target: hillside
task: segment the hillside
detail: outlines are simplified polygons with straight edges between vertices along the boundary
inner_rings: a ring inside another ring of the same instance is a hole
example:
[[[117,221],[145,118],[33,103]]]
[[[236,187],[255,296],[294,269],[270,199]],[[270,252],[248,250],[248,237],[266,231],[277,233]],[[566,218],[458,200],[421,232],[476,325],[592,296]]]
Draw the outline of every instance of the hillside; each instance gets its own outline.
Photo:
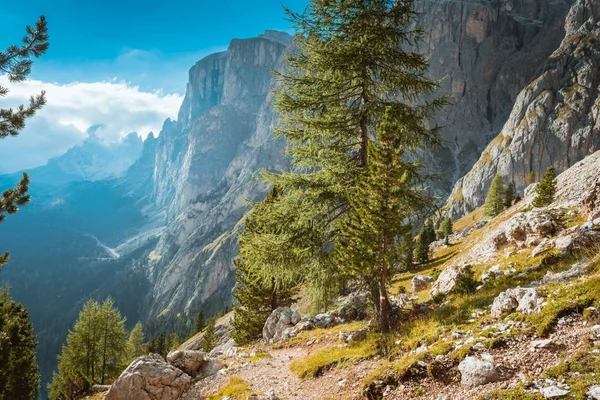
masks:
[[[227,318],[220,321],[221,344],[209,354],[225,363],[218,374],[191,382],[184,394],[168,399],[272,399],[276,398],[343,399],[536,399],[551,398],[584,399],[587,393],[596,393],[600,378],[600,315],[597,310],[600,303],[600,152],[596,152],[558,175],[556,200],[548,207],[532,208],[532,188],[528,196],[495,218],[483,219],[478,211],[456,222],[450,245],[435,242],[432,261],[411,271],[397,273],[391,280],[392,300],[396,325],[395,333],[383,337],[371,328],[366,294],[352,293],[340,299],[334,310],[324,314],[308,316],[295,324],[288,319],[273,327],[285,338],[240,348],[227,339]],[[477,288],[461,292],[461,285],[468,277],[467,270],[473,270]],[[192,354],[202,340],[201,334],[182,345],[183,352]],[[271,317],[281,318],[277,309]],[[422,277],[432,277],[433,285]]]

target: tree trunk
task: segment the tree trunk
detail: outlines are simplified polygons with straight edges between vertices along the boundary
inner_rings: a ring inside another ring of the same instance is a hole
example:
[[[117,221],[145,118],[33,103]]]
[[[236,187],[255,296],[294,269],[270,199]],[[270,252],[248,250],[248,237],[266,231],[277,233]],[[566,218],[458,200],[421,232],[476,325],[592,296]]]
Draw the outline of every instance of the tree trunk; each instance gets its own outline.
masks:
[[[379,313],[380,329],[382,333],[388,333],[390,329],[389,324],[389,307],[387,291],[386,287],[387,277],[387,265],[386,261],[387,247],[387,238],[388,237],[384,236],[383,243],[383,255],[382,259],[379,283],[379,293],[380,311]]]
[[[279,307],[278,306],[277,297],[277,293],[275,287],[274,278],[272,281],[272,286],[273,288],[271,296],[270,303],[271,311],[272,311]]]

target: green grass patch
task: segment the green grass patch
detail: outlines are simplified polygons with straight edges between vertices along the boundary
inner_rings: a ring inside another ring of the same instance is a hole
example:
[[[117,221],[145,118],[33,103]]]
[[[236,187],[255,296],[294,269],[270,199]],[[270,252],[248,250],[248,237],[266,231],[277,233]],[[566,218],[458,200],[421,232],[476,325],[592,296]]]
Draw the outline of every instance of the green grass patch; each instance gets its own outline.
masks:
[[[219,400],[227,397],[238,400],[246,400],[248,396],[256,393],[251,389],[250,384],[240,377],[234,376],[227,381],[227,383],[220,388],[219,392],[212,394],[208,395],[208,400]]]
[[[290,366],[290,370],[299,377],[304,379],[317,377],[323,374],[327,370],[335,366],[340,367],[344,367],[379,354],[381,349],[380,336],[376,334],[369,334],[367,340],[348,346],[329,346],[321,349],[300,359],[294,360]]]
[[[544,398],[542,394],[536,393],[529,393],[525,391],[522,387],[512,389],[504,390],[497,390],[479,397],[478,400],[540,400]]]

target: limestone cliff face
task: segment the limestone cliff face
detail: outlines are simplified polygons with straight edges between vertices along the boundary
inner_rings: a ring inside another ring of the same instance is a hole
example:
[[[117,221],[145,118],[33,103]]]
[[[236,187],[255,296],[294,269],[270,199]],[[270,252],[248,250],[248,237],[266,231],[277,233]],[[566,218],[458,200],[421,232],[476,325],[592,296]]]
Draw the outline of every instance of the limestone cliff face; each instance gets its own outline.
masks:
[[[430,73],[434,79],[444,79],[440,94],[448,95],[452,106],[448,107],[437,116],[437,122],[445,127],[441,133],[447,142],[446,148],[435,152],[430,163],[442,178],[434,184],[435,192],[443,198],[449,194],[455,182],[469,171],[487,145],[499,132],[507,120],[518,94],[535,75],[538,68],[558,46],[564,35],[564,19],[569,7],[569,0],[501,0],[491,1],[427,0],[418,2],[421,14],[416,25],[426,31],[427,37],[418,46],[420,51],[431,56]]]
[[[526,86],[518,96],[509,119],[498,136],[487,147],[471,171],[457,182],[447,205],[449,212],[455,216],[461,215],[483,204],[487,190],[496,172],[505,178],[505,182],[513,180],[521,193],[525,187],[528,173],[532,170],[540,175],[552,164],[560,173],[599,148],[600,140],[598,117],[600,104],[599,90],[600,80],[600,6],[596,1],[580,0],[573,5],[565,22],[566,34],[561,44],[542,66],[536,78]]]
[[[271,109],[271,70],[282,66],[282,57],[291,40],[287,34],[268,32],[257,38],[232,41],[227,51],[206,57],[191,69],[186,94],[177,122],[167,121],[158,139],[153,179],[152,201],[157,208],[165,208],[167,225],[148,263],[148,273],[154,285],[148,316],[163,315],[190,309],[194,312],[201,307],[210,312],[215,312],[231,300],[231,290],[234,284],[232,261],[237,251],[237,238],[243,216],[248,209],[244,198],[257,199],[264,197],[266,188],[256,181],[254,173],[261,169],[281,169],[285,167],[283,156],[283,143],[274,139],[271,134],[274,115]]]

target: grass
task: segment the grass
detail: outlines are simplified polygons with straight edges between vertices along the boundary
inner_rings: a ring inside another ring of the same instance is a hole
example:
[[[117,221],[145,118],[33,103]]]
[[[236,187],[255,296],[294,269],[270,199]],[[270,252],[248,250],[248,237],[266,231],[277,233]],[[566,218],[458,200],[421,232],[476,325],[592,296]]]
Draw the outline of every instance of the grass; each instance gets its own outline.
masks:
[[[240,377],[234,376],[227,381],[220,389],[217,393],[208,396],[208,400],[217,400],[225,398],[230,398],[238,400],[245,400],[250,395],[256,393],[251,389],[250,384]]]
[[[453,230],[459,232],[465,229],[470,227],[483,219],[484,209],[483,205],[475,210],[468,214],[467,214],[458,220],[453,223]]]
[[[376,334],[369,334],[368,338],[364,341],[350,346],[328,346],[304,357],[293,361],[290,366],[290,370],[299,377],[304,379],[317,377],[323,374],[327,370],[336,366],[346,366],[354,364],[358,361],[372,357],[380,353],[380,336]]]
[[[497,390],[491,393],[486,394],[478,398],[478,400],[541,400],[545,397],[538,393],[528,393],[521,387],[512,389],[504,390]]]
[[[250,361],[254,363],[258,362],[263,359],[265,359],[272,358],[270,354],[263,352],[257,352],[253,355],[250,355],[249,358]]]
[[[273,345],[274,348],[292,347],[300,345],[307,345],[308,342],[315,341],[324,342],[322,341],[336,342],[338,341],[339,333],[343,331],[346,332],[354,332],[362,329],[366,327],[369,321],[354,321],[349,323],[337,325],[331,328],[323,329],[317,329],[301,332],[297,336]]]
[[[589,350],[580,352],[576,354],[568,360],[552,368],[548,369],[545,373],[546,377],[563,381],[571,387],[570,399],[585,400],[589,387],[600,384],[600,355],[592,353]]]

